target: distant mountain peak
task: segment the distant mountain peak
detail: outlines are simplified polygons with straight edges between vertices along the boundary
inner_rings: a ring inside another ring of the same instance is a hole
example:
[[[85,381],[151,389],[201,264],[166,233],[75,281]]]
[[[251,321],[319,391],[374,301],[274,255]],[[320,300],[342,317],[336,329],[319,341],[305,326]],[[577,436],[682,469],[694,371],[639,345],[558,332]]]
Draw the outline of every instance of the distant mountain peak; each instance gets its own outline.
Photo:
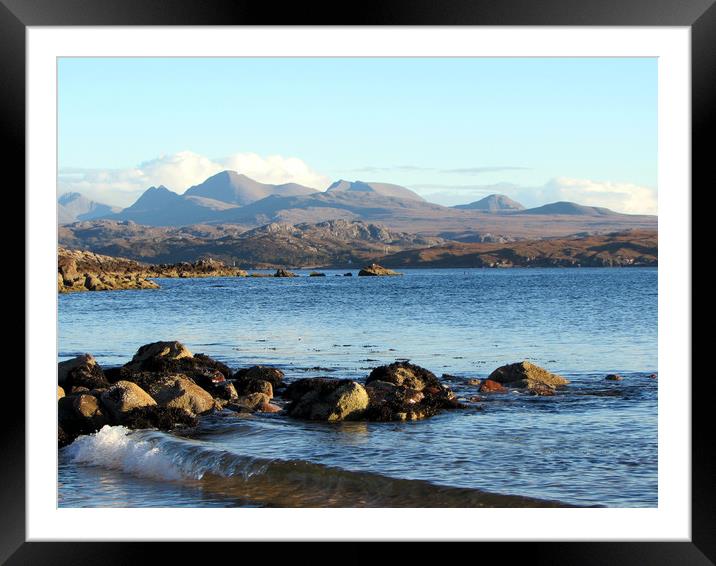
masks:
[[[499,194],[495,193],[487,196],[477,201],[468,204],[455,206],[454,208],[470,210],[480,210],[488,212],[516,211],[525,209],[525,207],[520,203],[503,194]]]
[[[61,195],[58,199],[58,219],[61,224],[66,224],[78,221],[89,220],[97,218],[119,211],[120,207],[115,207],[94,201],[77,192],[69,192]]]
[[[342,193],[348,193],[375,194],[386,197],[419,201],[424,201],[423,198],[413,191],[403,186],[387,183],[365,182],[359,180],[353,181],[349,181],[341,179],[331,184],[325,192],[329,194]]]
[[[186,190],[185,195],[204,197],[238,206],[244,206],[275,194],[286,196],[298,196],[312,194],[316,190],[294,183],[290,183],[282,185],[276,185],[259,182],[245,175],[232,170],[224,170],[210,177],[203,182]]]
[[[602,207],[588,206],[569,201],[558,201],[541,206],[520,211],[521,213],[528,214],[557,215],[588,216],[619,216],[621,214],[610,209]]]

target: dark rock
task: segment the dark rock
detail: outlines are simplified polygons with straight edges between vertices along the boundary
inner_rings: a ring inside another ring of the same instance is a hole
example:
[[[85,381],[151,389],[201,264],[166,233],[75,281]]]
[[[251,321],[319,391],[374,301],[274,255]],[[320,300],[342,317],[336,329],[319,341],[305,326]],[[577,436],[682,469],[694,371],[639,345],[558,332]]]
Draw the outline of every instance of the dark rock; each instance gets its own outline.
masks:
[[[156,405],[155,401],[149,394],[136,384],[128,381],[119,381],[106,390],[101,396],[102,407],[107,410],[111,420],[114,424],[124,424],[126,414],[132,410],[137,408]]]
[[[161,366],[167,362],[176,361],[186,358],[192,358],[193,354],[184,345],[177,341],[160,341],[141,346],[133,357],[131,361],[125,365],[126,369],[153,371],[158,371],[156,366]]]
[[[270,403],[270,398],[263,393],[257,392],[237,397],[236,399],[226,405],[226,408],[236,410],[247,409],[251,411],[261,411]]]
[[[201,353],[194,355],[179,342],[158,342],[142,346],[132,360],[122,368],[109,370],[109,381],[120,379],[136,382],[146,388],[149,382],[169,375],[182,374],[216,397],[229,399],[235,396],[235,390],[225,381],[232,375],[229,367]]]
[[[498,368],[491,373],[488,379],[517,388],[525,388],[529,390],[542,391],[547,387],[554,389],[565,385],[570,382],[559,375],[553,374],[546,370],[527,361],[510,364]]]
[[[123,419],[123,425],[132,429],[138,429],[155,428],[161,430],[170,430],[179,426],[183,426],[192,427],[197,425],[198,421],[196,417],[183,409],[176,407],[164,407],[157,405],[138,407],[126,412]]]
[[[88,394],[65,396],[58,401],[58,421],[59,425],[64,432],[71,437],[75,437],[81,434],[87,434],[95,432],[107,424],[109,424],[109,420],[107,416],[103,411],[97,398]]]
[[[280,370],[276,368],[268,366],[259,366],[261,365],[238,370],[234,375],[233,378],[236,385],[240,390],[243,385],[239,385],[239,382],[254,380],[263,380],[269,382],[275,390],[281,383],[285,374]]]
[[[314,272],[310,272],[309,275],[311,277],[325,277],[326,275],[326,274],[322,272],[318,272],[312,271]]]
[[[58,425],[58,449],[68,445],[73,442],[76,437],[67,433],[62,427]]]
[[[433,373],[426,369],[408,362],[397,361],[389,365],[381,366],[373,369],[366,380],[366,384],[376,381],[383,381],[399,385],[418,390],[421,390],[428,386],[432,386],[441,387],[441,383]]]
[[[534,383],[528,390],[531,395],[542,396],[555,396],[555,388],[548,385],[543,384],[539,383]]]
[[[196,415],[208,412],[214,409],[215,404],[212,395],[197,385],[185,376],[180,375],[169,376],[155,382],[150,385],[147,391],[160,406],[180,408],[193,415]]]
[[[274,275],[274,277],[287,278],[292,277],[296,277],[298,276],[294,273],[287,270],[282,269],[278,269]]]
[[[293,417],[311,420],[330,421],[355,420],[361,418],[368,406],[369,400],[368,393],[362,385],[346,379],[306,378],[297,381],[289,385],[286,391],[286,396],[293,401],[286,408],[288,414]]]
[[[273,398],[273,387],[271,382],[261,379],[245,379],[236,382],[236,389],[238,394],[243,395],[254,393],[262,393],[267,395],[269,399]]]
[[[454,394],[447,388],[443,386],[429,386],[420,390],[383,381],[373,381],[365,386],[369,396],[369,406],[364,416],[367,420],[378,421],[394,421],[417,420],[427,418],[437,414],[443,409],[457,408],[461,406],[456,400]]]
[[[622,381],[623,379],[623,377],[617,374],[608,374],[605,378],[605,380],[614,381]]]
[[[348,272],[344,273],[344,276],[349,276],[347,277],[353,276],[353,273],[351,272]]]
[[[509,390],[501,384],[497,382],[490,379],[486,379],[481,383],[479,391],[483,393],[505,393]]]

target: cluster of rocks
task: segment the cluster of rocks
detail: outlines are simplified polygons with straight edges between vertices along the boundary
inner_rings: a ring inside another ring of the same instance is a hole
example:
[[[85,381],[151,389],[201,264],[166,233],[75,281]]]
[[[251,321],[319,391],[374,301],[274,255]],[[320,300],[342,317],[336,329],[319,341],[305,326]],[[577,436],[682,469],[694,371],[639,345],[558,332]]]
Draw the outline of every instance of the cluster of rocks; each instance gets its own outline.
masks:
[[[235,267],[227,266],[224,262],[210,258],[206,258],[193,262],[182,262],[171,264],[160,264],[148,266],[148,270],[149,276],[154,277],[170,278],[174,277],[183,278],[214,277],[243,277],[247,276],[247,271]]]
[[[58,291],[63,293],[77,291],[100,291],[130,289],[156,289],[160,286],[151,278],[245,277],[268,277],[287,278],[298,277],[298,275],[285,269],[279,269],[273,274],[256,273],[248,274],[245,270],[228,266],[221,261],[210,259],[201,259],[195,262],[183,262],[172,264],[162,264],[150,265],[131,260],[102,255],[87,251],[58,248]],[[358,276],[389,276],[401,274],[372,263],[359,271]],[[314,271],[309,274],[310,277],[324,277],[326,273]],[[349,271],[343,275],[352,276]]]
[[[247,276],[247,272],[237,268],[226,266],[223,262],[211,259],[201,259],[195,262],[184,262],[173,264],[148,265],[132,260],[96,254],[92,252],[58,248],[58,292],[118,290],[127,289],[156,289],[160,286],[150,278],[187,278],[229,276]]]
[[[79,435],[95,432],[107,424],[138,428],[157,428],[165,430],[180,426],[195,426],[199,416],[216,411],[233,411],[241,414],[282,412],[292,418],[330,422],[350,420],[385,421],[404,421],[428,418],[442,411],[465,407],[447,385],[428,370],[407,361],[399,361],[373,369],[364,381],[318,377],[299,379],[286,384],[282,370],[267,366],[254,366],[233,371],[226,365],[203,354],[193,354],[180,342],[154,342],[141,346],[129,362],[119,367],[102,369],[92,355],[85,354],[58,364],[58,444],[63,447]],[[500,366],[485,380],[472,380],[467,383],[478,386],[481,393],[499,393],[511,388],[523,389],[535,395],[551,395],[568,381],[528,362]]]
[[[71,250],[60,248],[58,252],[58,292],[111,290],[124,289],[151,289],[160,287],[154,282],[147,279],[146,266],[136,261],[104,256],[85,251]]]

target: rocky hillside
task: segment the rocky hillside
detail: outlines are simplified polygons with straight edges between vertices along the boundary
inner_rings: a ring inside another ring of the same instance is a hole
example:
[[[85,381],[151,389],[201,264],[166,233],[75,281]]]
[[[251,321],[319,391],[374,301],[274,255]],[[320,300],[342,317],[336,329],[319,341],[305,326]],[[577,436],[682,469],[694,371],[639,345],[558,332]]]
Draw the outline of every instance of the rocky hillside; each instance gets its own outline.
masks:
[[[503,267],[603,267],[658,266],[658,239],[656,231],[628,231],[614,234],[512,242],[508,243],[463,243],[453,242],[424,249],[406,251],[380,258],[380,264],[392,267],[431,267],[442,268]]]
[[[90,250],[97,253],[125,257],[150,263],[171,263],[195,260],[202,257],[211,257],[239,267],[293,267],[361,264],[373,258],[410,249],[425,248],[446,243],[444,239],[393,231],[376,224],[345,220],[332,220],[313,224],[307,223],[298,224],[274,223],[249,230],[233,225],[201,225],[181,228],[149,227],[126,222],[106,221],[85,222],[61,227],[59,235],[60,244],[67,247]]]

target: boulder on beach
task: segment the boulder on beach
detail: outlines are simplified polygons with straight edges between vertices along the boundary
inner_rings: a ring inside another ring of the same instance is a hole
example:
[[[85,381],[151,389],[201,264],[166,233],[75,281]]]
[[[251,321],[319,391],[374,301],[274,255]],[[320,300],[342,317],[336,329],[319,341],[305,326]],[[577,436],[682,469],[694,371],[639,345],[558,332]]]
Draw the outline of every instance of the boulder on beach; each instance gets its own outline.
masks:
[[[94,357],[89,352],[68,360],[58,363],[58,385],[69,391],[72,386],[79,385],[85,386],[91,389],[96,386],[106,386],[108,383],[101,368]]]
[[[284,395],[292,401],[287,408],[287,413],[292,417],[310,420],[329,421],[355,420],[361,418],[368,406],[369,398],[366,389],[360,384],[350,380],[342,379],[314,378],[299,379],[288,386]]]
[[[156,401],[145,391],[136,384],[128,381],[119,381],[103,392],[100,398],[102,405],[107,411],[113,423],[118,424],[123,424],[124,416],[130,411],[136,408],[157,405]]]
[[[215,405],[214,399],[211,394],[197,385],[184,375],[179,374],[165,377],[151,384],[147,390],[159,406],[180,408],[193,415],[197,415],[211,411]]]
[[[384,381],[371,381],[365,386],[369,396],[369,406],[365,414],[366,420],[379,421],[400,421],[424,419],[435,415],[443,410],[461,407],[451,390],[444,386],[437,387],[429,386],[420,390]]]
[[[269,366],[258,365],[238,370],[233,376],[234,382],[239,390],[244,386],[240,383],[256,380],[261,380],[269,382],[274,389],[281,385],[285,374],[280,369]]]
[[[403,274],[381,266],[377,264],[373,263],[361,269],[358,274],[360,276],[394,276],[403,275]]]
[[[215,397],[230,399],[237,396],[233,386],[225,381],[232,375],[229,367],[201,353],[193,355],[184,345],[176,341],[169,342],[157,342],[140,347],[131,361],[120,368],[108,369],[106,373],[110,382],[122,380],[140,383],[143,387],[147,387],[147,382],[156,380],[168,375],[183,374]]]
[[[88,434],[97,431],[105,425],[109,423],[109,419],[103,410],[98,399],[91,395],[82,393],[77,395],[65,396],[58,400],[58,424],[67,436],[73,438],[81,434]]]
[[[139,370],[146,369],[151,371],[152,367],[163,362],[169,362],[193,357],[192,352],[178,341],[159,341],[141,346],[135,354],[130,362],[125,365],[128,369],[135,369]]]
[[[531,391],[543,391],[547,388],[555,389],[562,386],[566,385],[570,382],[563,377],[552,373],[542,368],[527,361],[505,365],[498,368],[489,375],[488,379],[499,383],[505,385],[518,388],[525,388]]]
[[[366,380],[366,384],[376,381],[382,381],[391,383],[395,385],[404,386],[412,389],[421,390],[429,386],[442,386],[436,375],[428,370],[419,366],[412,364],[406,361],[397,361],[391,364],[378,367],[372,370],[370,374]]]

